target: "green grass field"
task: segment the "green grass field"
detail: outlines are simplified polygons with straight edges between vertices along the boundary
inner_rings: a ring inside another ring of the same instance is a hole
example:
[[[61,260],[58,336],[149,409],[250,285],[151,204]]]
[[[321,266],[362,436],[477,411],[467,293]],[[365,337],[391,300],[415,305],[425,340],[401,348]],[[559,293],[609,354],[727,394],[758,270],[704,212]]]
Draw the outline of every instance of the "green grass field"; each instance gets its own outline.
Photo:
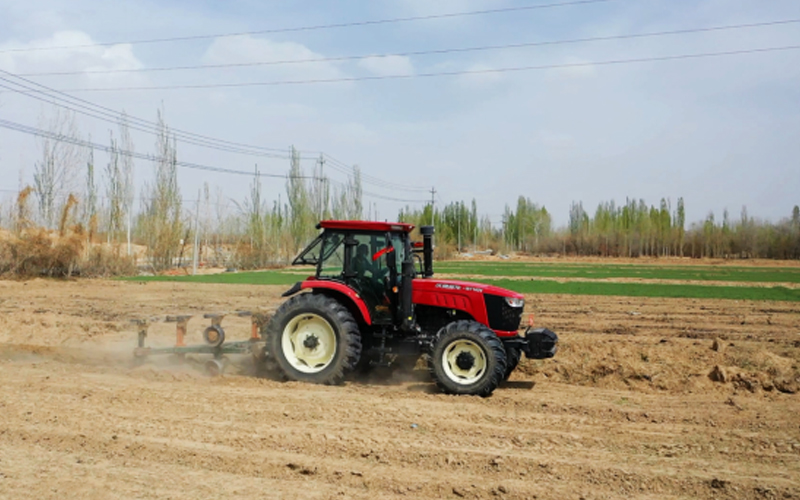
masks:
[[[466,280],[495,285],[528,294],[556,294],[710,299],[800,301],[800,289],[787,288],[780,283],[800,283],[800,268],[717,267],[675,266],[666,267],[610,264],[558,264],[522,263],[445,262],[435,266],[435,272],[457,279],[463,276]],[[123,278],[134,281],[162,281],[229,284],[279,285],[289,286],[313,273],[290,268],[285,270],[275,270],[191,276],[147,276]],[[771,287],[735,286],[690,284],[679,283],[683,280],[776,283]],[[627,283],[604,281],[610,278],[638,278],[668,280],[676,283]],[[593,280],[560,282],[548,278],[581,278]],[[509,275],[532,279],[508,279]]]
[[[761,300],[800,301],[800,289],[791,289],[779,286],[771,287],[721,286],[666,284],[599,282],[560,282],[545,280],[516,280],[502,279],[498,280],[478,279],[477,281],[494,285],[524,293],[618,296],[641,297],[726,299],[741,300]]]
[[[686,281],[756,282],[771,283],[800,283],[800,267],[750,267],[706,266],[662,266],[627,264],[587,264],[496,262],[444,262],[436,266],[437,273],[469,275],[556,278],[578,278],[593,279],[616,278],[629,278]]]
[[[305,276],[301,274],[277,271],[268,271],[241,272],[191,276],[142,276],[122,278],[127,281],[168,282],[207,283],[224,284],[243,284],[266,285],[290,285],[303,280]],[[312,270],[309,275],[313,274]]]

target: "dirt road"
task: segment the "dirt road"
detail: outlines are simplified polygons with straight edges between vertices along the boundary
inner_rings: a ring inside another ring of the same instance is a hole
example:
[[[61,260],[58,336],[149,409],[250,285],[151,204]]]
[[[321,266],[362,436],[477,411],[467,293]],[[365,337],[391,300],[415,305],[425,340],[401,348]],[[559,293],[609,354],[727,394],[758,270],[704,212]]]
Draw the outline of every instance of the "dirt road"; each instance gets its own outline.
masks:
[[[136,332],[127,319],[177,313],[277,307],[282,288],[94,281],[60,282],[36,280],[27,282],[0,282],[0,498],[496,498],[800,498],[800,397],[797,393],[800,358],[800,307],[782,303],[550,296],[529,296],[526,308],[536,313],[536,324],[550,326],[562,336],[561,350],[554,361],[529,362],[489,399],[437,395],[423,370],[401,374],[387,381],[351,381],[341,387],[320,387],[253,377],[250,358],[234,358],[231,371],[220,379],[204,376],[197,363],[171,364],[166,359],[136,367],[129,362]],[[153,325],[149,341],[166,345],[174,340],[174,324]],[[248,338],[247,319],[226,318],[228,337]],[[190,340],[197,341],[205,320],[190,321]],[[718,365],[720,374],[716,383],[708,376]]]

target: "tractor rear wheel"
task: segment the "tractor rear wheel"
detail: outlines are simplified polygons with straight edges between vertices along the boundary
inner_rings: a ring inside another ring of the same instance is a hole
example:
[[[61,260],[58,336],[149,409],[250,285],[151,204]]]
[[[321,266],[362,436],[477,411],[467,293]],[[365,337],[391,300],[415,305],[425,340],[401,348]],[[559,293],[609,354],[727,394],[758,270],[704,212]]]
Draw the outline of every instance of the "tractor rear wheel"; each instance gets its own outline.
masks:
[[[506,353],[502,343],[493,331],[484,325],[474,321],[462,320],[448,324],[438,334],[428,361],[429,370],[434,381],[443,392],[450,394],[489,396],[503,379],[506,368]]]
[[[360,335],[357,324],[349,310],[333,298],[321,294],[307,293],[293,297],[280,306],[267,327],[267,343],[269,354],[287,379],[322,384],[334,385],[342,383],[346,374],[354,369],[360,357],[362,348]]]

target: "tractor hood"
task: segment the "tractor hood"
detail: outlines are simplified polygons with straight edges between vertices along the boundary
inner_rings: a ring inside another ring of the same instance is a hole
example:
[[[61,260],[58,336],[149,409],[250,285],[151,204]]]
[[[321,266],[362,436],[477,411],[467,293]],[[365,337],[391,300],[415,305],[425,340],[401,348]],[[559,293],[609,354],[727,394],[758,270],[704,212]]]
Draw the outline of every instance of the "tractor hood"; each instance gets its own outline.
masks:
[[[524,298],[522,294],[492,285],[463,281],[452,280],[422,279],[413,279],[413,304],[418,305],[423,305],[461,311],[467,314],[477,321],[487,325],[500,336],[516,335],[520,324],[523,310]]]
[[[525,299],[522,294],[503,288],[492,285],[467,281],[453,280],[425,279],[415,279],[413,283],[414,290],[418,290],[435,291],[440,293],[448,290],[455,291],[462,291],[466,293],[482,293],[518,299]]]

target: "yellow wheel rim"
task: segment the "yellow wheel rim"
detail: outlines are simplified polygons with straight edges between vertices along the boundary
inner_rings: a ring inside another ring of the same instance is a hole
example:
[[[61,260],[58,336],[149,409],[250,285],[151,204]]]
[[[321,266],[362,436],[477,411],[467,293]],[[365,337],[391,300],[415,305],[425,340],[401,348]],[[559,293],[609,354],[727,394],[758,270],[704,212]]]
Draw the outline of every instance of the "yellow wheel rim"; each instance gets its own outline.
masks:
[[[286,359],[293,368],[300,372],[310,374],[317,373],[325,369],[333,361],[337,347],[337,341],[335,333],[329,322],[320,316],[312,313],[298,315],[291,319],[284,329],[281,343],[282,351]]]

